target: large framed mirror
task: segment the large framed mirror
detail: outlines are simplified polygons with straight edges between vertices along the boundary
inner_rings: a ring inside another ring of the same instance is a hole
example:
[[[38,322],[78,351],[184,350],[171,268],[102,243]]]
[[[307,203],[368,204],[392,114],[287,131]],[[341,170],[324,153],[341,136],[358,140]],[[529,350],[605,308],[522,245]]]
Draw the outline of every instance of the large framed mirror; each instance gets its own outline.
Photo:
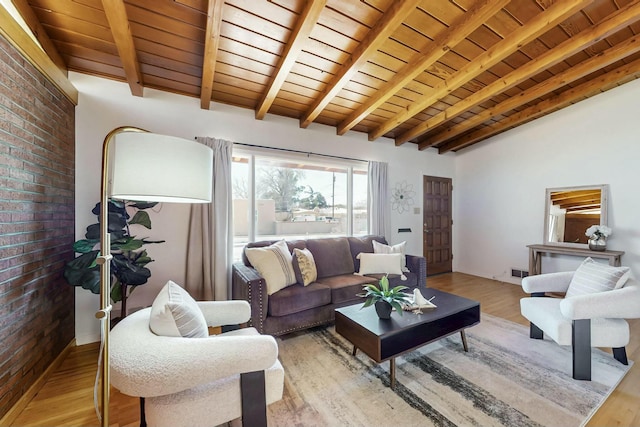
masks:
[[[608,185],[583,186],[554,188],[546,188],[546,197],[544,231],[544,244],[588,248],[588,239],[584,232],[592,225],[607,225],[607,213]]]

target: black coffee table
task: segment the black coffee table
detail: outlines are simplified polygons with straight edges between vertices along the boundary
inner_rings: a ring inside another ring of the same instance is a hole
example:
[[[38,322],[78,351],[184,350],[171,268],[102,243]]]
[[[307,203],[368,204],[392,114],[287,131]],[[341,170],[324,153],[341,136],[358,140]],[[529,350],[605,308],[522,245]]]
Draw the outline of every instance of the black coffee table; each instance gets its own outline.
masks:
[[[460,332],[464,350],[468,351],[464,329],[480,322],[480,306],[479,302],[427,287],[421,291],[427,299],[434,297],[433,302],[438,308],[425,310],[421,315],[406,311],[401,315],[393,311],[390,320],[379,319],[373,306],[362,309],[362,303],[341,308],[335,309],[335,331],[354,344],[353,355],[355,356],[358,348],[378,363],[390,360],[390,383],[392,390],[395,385],[395,357],[457,332]]]

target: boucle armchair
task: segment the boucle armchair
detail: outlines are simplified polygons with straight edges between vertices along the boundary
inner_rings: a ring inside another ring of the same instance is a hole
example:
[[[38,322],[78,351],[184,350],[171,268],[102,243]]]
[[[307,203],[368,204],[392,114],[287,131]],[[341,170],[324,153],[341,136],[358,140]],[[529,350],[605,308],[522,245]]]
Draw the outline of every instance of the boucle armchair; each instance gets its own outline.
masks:
[[[151,308],[146,308],[128,316],[116,325],[111,333],[111,383],[124,394],[141,397],[141,424],[147,423],[151,426],[216,426],[242,417],[243,425],[266,425],[266,405],[281,399],[283,391],[284,371],[278,359],[277,343],[273,337],[259,334],[254,328],[235,329],[205,338],[191,338],[158,336],[151,331],[149,325]],[[250,319],[250,305],[245,301],[197,301],[209,327],[243,324]]]
[[[521,299],[521,314],[530,321],[530,337],[536,339],[543,339],[543,333],[547,335],[560,345],[572,345],[573,355],[573,378],[580,380],[591,380],[591,347],[612,347],[614,358],[624,364],[628,364],[625,347],[629,342],[629,326],[625,319],[640,318],[640,285],[636,280],[618,276],[611,288],[583,293],[568,292],[570,285],[574,286],[574,275],[578,272],[559,272],[526,277],[522,283],[523,290],[533,297]],[[564,298],[545,297],[547,293],[568,293]],[[613,268],[605,266],[598,269]]]

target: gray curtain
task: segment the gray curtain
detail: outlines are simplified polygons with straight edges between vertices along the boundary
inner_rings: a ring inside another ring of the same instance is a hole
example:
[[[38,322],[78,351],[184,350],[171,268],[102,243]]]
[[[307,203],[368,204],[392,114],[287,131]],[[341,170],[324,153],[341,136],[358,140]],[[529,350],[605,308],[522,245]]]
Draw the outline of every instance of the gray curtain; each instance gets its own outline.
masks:
[[[369,203],[370,233],[376,235],[381,235],[388,239],[387,234],[389,230],[389,218],[388,211],[389,207],[388,198],[388,164],[384,162],[377,162],[373,161],[369,163],[369,171],[368,175],[369,181]]]
[[[196,137],[198,141],[212,148],[214,153],[213,170],[213,187],[212,204],[195,204],[191,205],[188,239],[186,275],[185,289],[197,300],[226,300],[231,298],[231,265],[233,240],[232,229],[232,187],[231,176],[232,154],[232,142],[220,139],[205,137]]]

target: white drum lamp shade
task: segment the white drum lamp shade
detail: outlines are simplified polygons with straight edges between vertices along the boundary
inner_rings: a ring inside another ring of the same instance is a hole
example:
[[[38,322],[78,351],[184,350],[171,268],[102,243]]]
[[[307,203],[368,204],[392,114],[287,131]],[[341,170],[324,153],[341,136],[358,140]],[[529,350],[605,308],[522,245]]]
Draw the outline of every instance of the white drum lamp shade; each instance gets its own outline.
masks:
[[[117,199],[139,201],[190,203],[206,203],[211,201],[212,181],[212,157],[210,148],[198,142],[170,136],[141,132],[124,132],[114,135],[111,148],[109,197]]]

